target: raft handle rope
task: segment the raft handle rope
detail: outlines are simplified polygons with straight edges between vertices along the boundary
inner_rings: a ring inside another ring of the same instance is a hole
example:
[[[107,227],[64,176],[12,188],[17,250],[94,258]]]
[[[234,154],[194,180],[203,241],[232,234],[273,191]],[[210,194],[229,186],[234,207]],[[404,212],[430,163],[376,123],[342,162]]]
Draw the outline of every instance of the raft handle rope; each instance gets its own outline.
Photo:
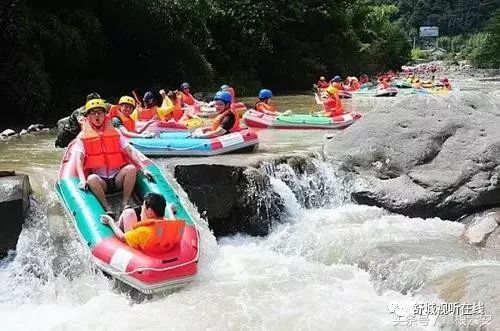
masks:
[[[116,276],[125,275],[130,275],[134,273],[140,273],[146,271],[150,271],[159,272],[166,271],[182,267],[198,261],[200,249],[199,248],[200,239],[199,232],[198,228],[196,226],[196,236],[198,245],[196,247],[196,256],[192,260],[173,266],[166,267],[162,268],[148,267],[139,267],[130,271],[122,271],[124,272],[119,271],[111,270],[112,266],[108,263],[103,263],[103,261],[93,256],[93,258],[96,262],[98,264],[104,267],[108,273]]]

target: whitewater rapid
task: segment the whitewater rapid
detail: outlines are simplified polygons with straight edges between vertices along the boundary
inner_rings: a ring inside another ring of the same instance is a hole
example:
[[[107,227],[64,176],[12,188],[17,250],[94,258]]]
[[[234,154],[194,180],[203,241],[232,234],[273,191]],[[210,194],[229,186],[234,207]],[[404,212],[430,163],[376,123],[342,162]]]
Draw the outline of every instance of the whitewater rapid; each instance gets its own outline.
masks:
[[[435,293],[420,294],[419,290],[428,279],[433,279],[459,267],[481,264],[499,265],[465,244],[459,239],[464,225],[433,219],[422,219],[393,215],[379,208],[355,205],[349,202],[349,189],[334,175],[330,166],[317,160],[318,173],[311,175],[296,175],[288,165],[264,166],[262,170],[270,173],[273,190],[284,199],[288,215],[282,224],[276,224],[268,237],[258,238],[241,235],[215,240],[204,221],[199,219],[202,239],[199,275],[191,285],[170,295],[139,303],[114,288],[113,282],[92,267],[88,251],[82,246],[72,226],[61,212],[55,194],[37,195],[18,243],[17,254],[2,262],[0,269],[0,316],[2,330],[286,330],[391,330],[405,327],[396,326],[388,307],[400,305],[410,306],[419,302],[441,302]],[[52,185],[50,177],[37,179],[42,187]],[[454,249],[453,259],[442,253]],[[439,328],[413,326],[412,330],[421,328],[430,330]]]

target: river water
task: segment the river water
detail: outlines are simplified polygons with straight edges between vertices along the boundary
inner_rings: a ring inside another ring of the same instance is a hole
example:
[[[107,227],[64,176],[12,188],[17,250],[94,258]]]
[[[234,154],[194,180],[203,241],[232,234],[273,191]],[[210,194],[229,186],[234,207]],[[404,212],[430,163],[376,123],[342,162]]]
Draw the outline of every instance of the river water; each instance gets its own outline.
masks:
[[[444,324],[440,318],[436,323],[430,318],[413,321],[411,327],[405,326],[401,319],[409,314],[415,304],[433,304],[448,301],[483,305],[487,314],[493,314],[489,329],[498,328],[499,291],[498,276],[500,269],[497,252],[471,247],[460,239],[463,224],[435,219],[410,218],[389,213],[379,208],[351,204],[348,189],[330,166],[319,159],[314,160],[318,170],[317,174],[297,176],[287,165],[274,166],[264,164],[261,169],[270,175],[273,190],[282,196],[286,204],[287,216],[283,223],[276,225],[268,236],[259,238],[244,235],[222,238],[217,242],[203,220],[199,219],[202,240],[199,276],[190,286],[170,295],[139,303],[114,288],[113,283],[92,267],[88,253],[80,243],[70,221],[66,219],[53,188],[62,151],[53,147],[54,136],[48,132],[20,138],[0,145],[0,169],[12,169],[29,174],[36,195],[17,246],[17,252],[0,263],[0,317],[2,330],[352,330],[419,330],[458,329],[457,323]],[[307,150],[321,143],[325,133],[316,131],[296,133],[262,130],[260,152],[253,157]],[[278,99],[284,109],[288,106],[308,111],[311,104],[311,96],[296,96]],[[372,111],[381,105],[365,99],[347,106],[360,111]],[[217,162],[234,162],[249,155],[234,155],[212,159]],[[195,161],[158,159],[158,163],[169,171],[174,163]],[[305,201],[312,196],[316,199],[312,209]]]

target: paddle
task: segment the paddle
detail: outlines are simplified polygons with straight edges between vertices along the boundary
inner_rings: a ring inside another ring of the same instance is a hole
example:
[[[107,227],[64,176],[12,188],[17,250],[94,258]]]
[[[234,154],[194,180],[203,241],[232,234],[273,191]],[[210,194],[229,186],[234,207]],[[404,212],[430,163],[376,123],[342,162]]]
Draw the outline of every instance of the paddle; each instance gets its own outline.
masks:
[[[133,90],[132,93],[134,97],[135,101],[136,99],[137,104],[141,106],[142,108],[143,106],[143,105],[140,98],[138,96],[135,90]]]

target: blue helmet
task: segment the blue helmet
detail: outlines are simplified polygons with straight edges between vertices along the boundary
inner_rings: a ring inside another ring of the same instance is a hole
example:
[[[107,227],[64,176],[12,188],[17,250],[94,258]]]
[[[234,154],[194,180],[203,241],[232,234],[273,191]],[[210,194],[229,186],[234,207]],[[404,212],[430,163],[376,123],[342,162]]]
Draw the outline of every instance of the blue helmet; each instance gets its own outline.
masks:
[[[259,92],[259,96],[258,94],[259,99],[264,99],[273,97],[273,94],[271,90],[267,89],[261,89]]]
[[[189,89],[190,87],[189,83],[185,82],[183,82],[180,87],[182,89]]]
[[[220,91],[215,94],[214,100],[217,101],[217,100],[222,101],[227,104],[230,103],[231,103],[231,98],[232,100],[231,94],[225,91]]]
[[[340,76],[338,75],[336,75],[332,80],[332,81],[337,82],[341,82],[342,80]]]
[[[220,87],[220,91],[223,91],[229,88],[231,86],[229,86],[225,84]]]

